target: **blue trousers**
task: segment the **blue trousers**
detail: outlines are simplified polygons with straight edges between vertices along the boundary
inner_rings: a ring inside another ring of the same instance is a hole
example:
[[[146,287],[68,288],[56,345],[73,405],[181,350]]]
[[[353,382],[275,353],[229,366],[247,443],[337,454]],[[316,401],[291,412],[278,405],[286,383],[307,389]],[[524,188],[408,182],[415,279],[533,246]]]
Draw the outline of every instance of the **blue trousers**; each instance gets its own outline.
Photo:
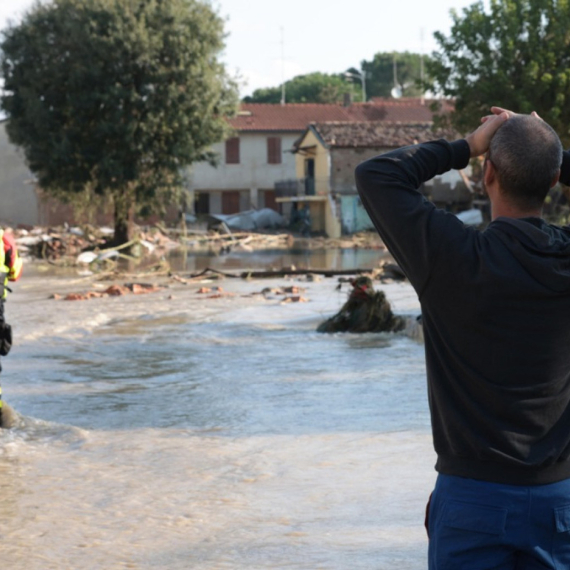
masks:
[[[548,485],[532,486],[516,486],[492,483],[439,474],[431,499],[428,518],[429,530],[429,570],[570,570],[570,479]]]

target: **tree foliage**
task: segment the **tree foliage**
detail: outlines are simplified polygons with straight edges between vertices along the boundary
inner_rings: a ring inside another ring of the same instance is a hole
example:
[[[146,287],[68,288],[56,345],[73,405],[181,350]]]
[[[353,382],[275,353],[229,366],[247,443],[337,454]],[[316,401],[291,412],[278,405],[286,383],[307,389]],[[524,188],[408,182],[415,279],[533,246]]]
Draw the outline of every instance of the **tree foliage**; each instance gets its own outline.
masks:
[[[360,78],[361,69],[365,74],[366,98],[377,97],[390,97],[394,85],[394,61],[396,65],[397,82],[402,90],[402,95],[408,97],[416,97],[422,94],[421,80],[422,58],[421,54],[406,52],[392,53],[378,53],[369,61],[362,61],[360,70],[354,67],[342,73],[328,74],[318,72],[297,76],[285,83],[287,103],[335,103],[343,101],[345,93],[350,93],[355,101],[363,101],[362,82]],[[282,86],[256,89],[251,96],[245,97],[243,101],[247,103],[280,103],[282,98]]]
[[[4,87],[1,105],[8,117],[7,130],[12,142],[23,147],[28,164],[44,190],[59,197],[87,191],[112,198],[115,211],[115,241],[129,240],[129,220],[135,209],[156,210],[166,197],[176,194],[181,189],[181,168],[196,161],[213,159],[208,146],[224,137],[228,128],[223,116],[233,112],[237,102],[237,89],[217,57],[223,48],[223,21],[207,3],[196,0],[55,0],[47,4],[36,4],[20,23],[3,31],[1,63]]]
[[[371,61],[364,60],[361,65],[362,70],[366,73],[366,85],[367,97],[389,97],[396,83],[401,87],[403,97],[417,97],[422,95],[422,58],[424,67],[430,58],[416,53],[406,52],[385,52],[375,54]]]
[[[286,82],[285,87],[285,98],[287,103],[335,103],[343,100],[345,93],[352,93],[355,100],[362,100],[362,90],[360,84],[354,85],[346,80],[343,74],[328,74],[317,72],[308,74],[297,76]],[[245,103],[280,103],[282,98],[282,85],[275,87],[263,88],[255,90],[252,95],[244,98]]]
[[[441,49],[428,65],[429,74],[433,79],[432,88],[445,96],[455,98],[455,111],[452,116],[453,125],[461,132],[466,132],[478,126],[481,116],[488,114],[490,106],[497,105],[523,113],[535,111],[557,131],[566,145],[570,143],[570,7],[568,0],[491,0],[488,12],[481,1],[463,9],[462,14],[452,11],[453,23],[449,37],[437,32],[435,37]]]

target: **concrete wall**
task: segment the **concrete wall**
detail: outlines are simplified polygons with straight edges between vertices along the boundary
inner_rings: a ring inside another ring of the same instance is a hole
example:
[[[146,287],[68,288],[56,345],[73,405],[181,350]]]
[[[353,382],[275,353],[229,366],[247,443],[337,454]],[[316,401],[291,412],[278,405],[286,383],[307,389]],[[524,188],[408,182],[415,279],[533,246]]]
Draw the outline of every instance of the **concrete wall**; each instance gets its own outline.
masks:
[[[0,121],[0,223],[11,226],[24,225],[60,225],[65,222],[72,224],[85,220],[76,218],[71,207],[56,200],[42,196],[40,191],[36,187],[33,176],[26,165],[23,151],[11,143],[6,132],[6,121]],[[111,224],[113,220],[112,209],[108,208],[104,210],[98,209],[94,222],[103,225]],[[162,218],[169,222],[178,220],[178,207],[174,205],[167,207],[167,214]],[[158,216],[154,216],[148,220],[135,220],[142,224],[152,223],[159,220]]]
[[[217,167],[213,167],[206,163],[198,163],[193,165],[189,173],[189,184],[191,189],[199,191],[214,190],[237,190],[244,189],[273,188],[276,181],[295,178],[295,157],[290,151],[295,140],[299,137],[301,133],[288,133],[272,132],[270,133],[240,133],[240,164],[225,164],[225,143],[219,143],[213,146],[212,150],[219,154],[220,160]],[[282,164],[267,164],[267,137],[282,137]]]
[[[336,194],[343,194],[339,202],[342,233],[348,234],[368,229],[373,229],[373,225],[360,201],[356,193],[354,170],[361,162],[390,150],[385,148],[368,148],[364,149],[344,148],[332,148],[330,152],[331,158],[331,193]],[[427,182],[422,191],[431,198],[439,206],[455,212],[469,207],[472,197],[458,171],[450,171]],[[468,176],[470,172],[469,166],[465,171]]]
[[[1,198],[0,213],[0,223],[14,226],[19,224],[34,225],[39,223],[39,207],[32,175],[26,165],[23,152],[12,144],[8,139],[6,131],[6,122],[2,121],[0,125],[0,194]]]
[[[380,148],[355,149],[351,148],[332,148],[331,153],[331,192],[347,193],[356,192],[354,173],[355,169],[361,162],[394,149]],[[460,202],[469,201],[470,195],[459,172],[452,170],[429,181],[425,185],[426,189],[436,202]],[[464,170],[468,177],[471,172],[470,165]]]
[[[349,192],[356,192],[356,188],[354,174],[355,168],[362,162],[377,155],[390,150],[383,148],[331,148],[331,191],[344,193]]]

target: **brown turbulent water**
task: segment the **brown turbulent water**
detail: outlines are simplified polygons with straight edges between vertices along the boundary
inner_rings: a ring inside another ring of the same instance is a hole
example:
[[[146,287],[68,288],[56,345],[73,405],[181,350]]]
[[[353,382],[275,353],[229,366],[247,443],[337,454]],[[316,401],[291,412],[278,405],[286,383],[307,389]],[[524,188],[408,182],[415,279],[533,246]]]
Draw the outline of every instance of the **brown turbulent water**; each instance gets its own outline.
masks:
[[[17,426],[0,434],[0,560],[3,568],[28,570],[65,569],[333,569],[337,570],[424,569],[427,544],[422,526],[424,503],[435,478],[425,388],[424,347],[403,335],[323,335],[313,332],[319,322],[342,306],[347,291],[335,291],[335,279],[303,284],[310,302],[282,304],[279,298],[240,296],[291,281],[260,282],[224,281],[221,285],[236,296],[207,300],[195,292],[200,285],[179,285],[152,295],[69,302],[48,300],[50,293],[86,290],[92,282],[76,277],[52,275],[30,267],[8,302],[7,314],[15,329],[16,346],[3,363],[2,384],[4,397],[19,413]],[[418,314],[418,301],[408,285],[394,284],[383,288],[398,314]]]

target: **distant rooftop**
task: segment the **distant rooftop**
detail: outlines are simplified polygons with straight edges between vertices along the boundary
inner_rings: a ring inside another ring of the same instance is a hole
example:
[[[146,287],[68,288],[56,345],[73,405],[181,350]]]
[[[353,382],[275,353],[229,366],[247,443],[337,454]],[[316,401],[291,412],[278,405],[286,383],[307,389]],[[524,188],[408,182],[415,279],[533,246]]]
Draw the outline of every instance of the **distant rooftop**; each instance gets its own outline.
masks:
[[[377,121],[363,121],[359,122],[352,121],[348,122],[328,122],[312,123],[310,127],[328,148],[394,148],[428,141],[441,137],[451,139],[458,138],[458,134],[450,130],[434,130],[433,122],[399,122]],[[296,145],[302,144],[300,138]]]
[[[230,119],[230,124],[238,131],[258,131],[303,132],[309,123],[338,122],[358,122],[381,121],[409,123],[432,122],[433,114],[430,108],[434,100],[422,100],[418,98],[393,99],[375,98],[371,101],[366,103],[353,103],[347,106],[340,104],[322,104],[316,103],[294,104],[283,104],[243,103],[236,117]],[[439,101],[443,106],[443,110],[447,112],[452,108],[449,102],[444,100]]]

